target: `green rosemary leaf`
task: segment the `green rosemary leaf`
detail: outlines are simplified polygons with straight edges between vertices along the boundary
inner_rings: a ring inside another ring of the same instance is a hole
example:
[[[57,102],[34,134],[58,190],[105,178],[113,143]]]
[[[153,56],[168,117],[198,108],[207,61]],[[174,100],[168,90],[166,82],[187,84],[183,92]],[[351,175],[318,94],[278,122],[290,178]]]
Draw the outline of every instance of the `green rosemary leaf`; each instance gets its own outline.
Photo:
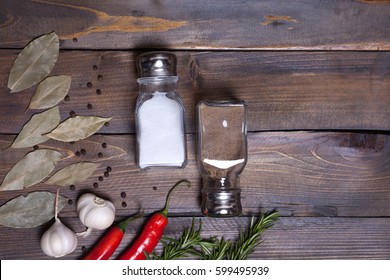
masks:
[[[253,216],[245,232],[241,232],[238,239],[236,241],[226,240],[223,237],[219,239],[215,236],[207,239],[201,237],[202,226],[201,219],[199,222],[199,227],[196,228],[195,223],[195,219],[193,218],[191,227],[184,230],[181,236],[177,239],[170,237],[164,236],[161,242],[163,249],[160,255],[153,253],[148,255],[146,259],[157,260],[173,260],[188,257],[194,257],[205,260],[246,260],[250,254],[254,252],[255,248],[262,242],[262,233],[267,229],[273,225],[280,215],[276,212],[263,214],[256,222]]]
[[[214,238],[214,243],[212,247],[212,250],[209,250],[202,248],[202,250],[204,253],[202,257],[202,259],[207,260],[224,260],[228,251],[231,247],[232,246],[232,242],[228,240],[226,240],[222,237],[219,241],[217,238]]]
[[[184,230],[180,238],[176,239],[169,237],[164,236],[161,242],[163,246],[163,250],[161,255],[149,255],[150,259],[161,260],[173,260],[189,256],[191,255],[200,256],[199,252],[197,248],[204,248],[205,251],[210,251],[209,247],[214,246],[213,242],[206,240],[202,239],[201,234],[202,228],[201,219],[198,226],[197,230],[195,224],[195,219],[193,218],[191,227]]]
[[[206,240],[203,242],[199,244],[200,250],[203,253],[199,254],[197,255],[203,258],[201,259],[206,259],[208,255],[211,255],[213,251],[213,248],[216,247],[217,238],[211,238],[210,240]],[[195,250],[194,253],[196,253]]]
[[[267,229],[273,225],[279,217],[279,212],[271,212],[263,215],[255,222],[253,216],[249,226],[245,232],[241,232],[238,239],[228,251],[226,256],[228,260],[243,260],[247,259],[250,254],[254,252],[255,248],[262,242],[262,233]]]

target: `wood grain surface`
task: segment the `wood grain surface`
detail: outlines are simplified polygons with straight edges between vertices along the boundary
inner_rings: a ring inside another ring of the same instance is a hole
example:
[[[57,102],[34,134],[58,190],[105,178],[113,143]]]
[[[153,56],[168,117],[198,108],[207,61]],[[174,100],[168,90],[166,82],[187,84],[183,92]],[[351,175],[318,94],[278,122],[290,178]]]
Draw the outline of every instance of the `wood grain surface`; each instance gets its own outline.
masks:
[[[23,0],[21,1],[2,1],[0,8],[0,47],[12,48],[24,46],[32,38],[55,30],[60,37],[62,47],[72,49],[132,49],[136,48],[181,49],[254,49],[263,50],[267,49],[278,50],[283,49],[322,50],[390,50],[388,38],[390,22],[388,1],[363,1],[359,0],[339,1],[335,0],[327,1],[316,0],[310,1],[212,1],[189,1],[175,0],[167,1],[139,0],[135,1],[117,0],[112,4],[103,0],[96,1],[58,0]]]
[[[16,56],[26,44],[40,35],[55,31],[60,37],[59,59],[50,75],[71,75],[72,81],[68,97],[59,104],[62,121],[73,115],[94,115],[113,118],[97,134],[75,143],[66,143],[50,140],[35,147],[59,150],[64,156],[53,172],[69,164],[84,161],[97,162],[101,164],[91,177],[81,183],[60,188],[61,194],[69,199],[69,203],[60,213],[61,220],[77,232],[84,230],[76,211],[76,202],[82,193],[91,192],[113,201],[117,210],[117,221],[137,212],[142,206],[147,217],[132,224],[114,257],[132,242],[149,216],[163,207],[166,195],[171,186],[181,179],[188,179],[192,185],[191,189],[180,189],[172,199],[166,236],[178,237],[194,217],[203,224],[203,237],[218,236],[234,240],[249,223],[249,218],[274,209],[282,216],[264,235],[264,241],[249,258],[258,259],[390,259],[390,2],[357,0],[269,1],[147,1],[5,0],[0,2],[0,183],[15,163],[34,148],[12,149],[8,148],[23,126],[38,110],[26,110],[36,86],[12,95],[7,87],[8,76]],[[138,55],[148,50],[170,50],[178,57],[178,91],[186,107],[188,164],[184,169],[162,169],[140,170],[135,163],[135,132],[134,111],[138,90],[135,60]],[[248,103],[248,162],[241,176],[243,216],[221,219],[204,217],[200,212],[200,193],[202,182],[197,163],[196,103],[205,99],[217,100],[242,99]],[[30,229],[16,229],[0,226],[0,259],[49,259],[39,248],[39,239],[51,223]],[[75,252],[60,259],[80,259],[105,232],[94,231],[89,238],[80,238]],[[56,191],[56,187],[40,183],[24,190],[0,192],[0,205],[19,195],[39,190]],[[108,166],[112,171],[105,175]]]
[[[313,218],[307,217],[291,218],[282,218],[263,235],[263,242],[251,256],[251,259],[344,259],[390,259],[390,243],[389,234],[390,222],[388,218],[339,218],[319,217]],[[0,259],[49,259],[44,254],[40,254],[39,239],[45,228],[40,226],[40,229],[33,232],[27,229],[14,230],[6,227],[0,231],[0,236],[3,240],[0,255]],[[227,239],[235,240],[240,232],[244,230],[249,222],[249,217],[242,218],[217,219],[201,218],[196,218],[197,225],[202,219],[203,237],[213,236],[218,232],[219,237],[223,236]],[[93,231],[88,238],[80,239],[76,251],[60,259],[80,259],[105,232]],[[173,237],[179,237],[184,228],[188,227],[192,221],[192,217],[171,217],[165,233]],[[132,242],[139,232],[146,220],[135,221],[128,229],[121,244],[113,256],[114,259]],[[78,218],[64,217],[61,220],[75,231],[83,231]],[[157,253],[161,250],[161,244],[156,249]]]
[[[242,200],[245,215],[250,215],[262,210],[277,210],[285,216],[381,217],[390,215],[390,208],[388,204],[390,177],[390,135],[349,133],[270,132],[268,133],[251,133],[248,138],[249,154],[247,166],[241,176]],[[200,215],[200,197],[201,179],[196,162],[195,138],[190,134],[188,141],[188,165],[183,169],[164,169],[140,171],[135,164],[135,141],[133,136],[94,136],[74,144],[62,143],[52,140],[38,147],[59,150],[66,158],[59,163],[57,169],[76,162],[87,161],[100,162],[101,166],[90,178],[75,186],[75,191],[67,187],[61,188],[61,193],[74,201],[86,190],[96,192],[113,200],[120,214],[125,214],[129,211],[135,211],[142,207],[146,213],[151,213],[164,205],[165,195],[173,184],[180,179],[188,179],[192,184],[191,190],[179,190],[177,204],[173,204],[170,213],[185,216]],[[9,168],[31,149],[9,149],[0,151],[1,161],[0,178],[4,177]],[[22,193],[43,188],[55,192],[56,187],[42,184],[14,193]],[[1,148],[9,147],[13,137],[3,136],[0,140]],[[75,203],[66,208],[62,212],[75,216]],[[101,183],[98,178],[103,175],[109,165],[112,169],[109,177],[105,177]],[[0,199],[4,201],[11,196],[9,192],[0,192]],[[76,155],[81,149],[85,149],[85,155]],[[127,194],[126,199],[121,198],[122,191]],[[107,147],[102,149],[102,143],[106,143]],[[126,207],[122,207],[122,202],[126,202]],[[95,181],[100,186],[94,187]]]
[[[188,133],[195,133],[196,104],[201,99],[244,99],[248,105],[248,125],[250,131],[289,130],[334,130],[338,129],[371,130],[388,130],[390,126],[390,52],[217,52],[176,52],[178,59],[178,91],[184,103],[187,113]],[[69,93],[70,101],[61,103],[62,118],[67,118],[72,111],[80,115],[94,114],[104,117],[113,117],[109,126],[104,128],[100,133],[134,133],[134,108],[138,90],[137,77],[134,62],[139,52],[107,51],[63,51],[51,75],[59,75],[63,74],[72,76],[72,85]],[[19,51],[15,50],[0,50],[0,124],[3,133],[17,133],[34,112],[30,110],[25,112],[35,87],[11,95],[6,87],[10,68]],[[88,109],[88,104],[92,104],[92,109]]]

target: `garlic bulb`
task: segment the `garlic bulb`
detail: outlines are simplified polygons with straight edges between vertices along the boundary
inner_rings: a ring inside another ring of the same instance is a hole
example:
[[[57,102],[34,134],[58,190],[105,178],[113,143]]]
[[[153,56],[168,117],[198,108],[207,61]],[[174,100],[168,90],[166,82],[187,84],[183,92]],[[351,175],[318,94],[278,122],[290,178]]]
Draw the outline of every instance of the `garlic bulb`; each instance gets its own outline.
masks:
[[[96,229],[101,230],[105,229],[112,225],[114,221],[115,217],[115,206],[111,201],[105,200],[91,193],[87,193],[82,195],[79,199],[77,203],[77,209],[81,223],[82,222],[87,228],[86,232],[78,233],[79,236],[87,237],[91,233],[92,229]]]
[[[74,251],[77,246],[78,241],[75,233],[61,222],[61,221],[58,217],[58,204],[59,188],[56,193],[55,206],[55,211],[54,215],[55,221],[53,225],[42,235],[40,244],[42,250],[46,255],[57,258],[68,254]]]
[[[44,253],[49,256],[57,258],[68,254],[72,252],[76,249],[77,245],[77,238],[76,234],[61,222],[57,217],[54,223],[43,235],[41,239],[41,248]]]

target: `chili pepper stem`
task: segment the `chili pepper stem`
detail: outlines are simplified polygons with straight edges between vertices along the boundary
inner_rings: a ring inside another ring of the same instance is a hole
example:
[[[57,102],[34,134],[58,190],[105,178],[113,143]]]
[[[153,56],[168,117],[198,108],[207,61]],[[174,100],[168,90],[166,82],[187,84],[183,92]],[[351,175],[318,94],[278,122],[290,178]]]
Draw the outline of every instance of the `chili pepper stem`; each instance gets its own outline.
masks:
[[[143,209],[141,208],[139,212],[136,215],[129,217],[123,221],[117,224],[117,227],[123,231],[125,231],[125,230],[130,222],[132,221],[140,218],[143,217],[144,213]]]
[[[176,189],[178,187],[184,184],[191,188],[190,182],[186,180],[181,180],[174,185],[170,190],[168,194],[166,199],[165,206],[160,212],[155,212],[147,222],[141,234],[135,241],[119,258],[121,260],[146,260],[146,255],[152,253],[152,252],[159,242],[161,238],[165,228],[168,223],[168,210],[172,194]]]
[[[167,217],[168,215],[168,210],[172,194],[177,188],[183,184],[186,184],[189,189],[191,187],[191,183],[189,181],[185,180],[182,180],[178,182],[172,187],[167,196],[166,202],[164,208],[159,213],[164,216]]]

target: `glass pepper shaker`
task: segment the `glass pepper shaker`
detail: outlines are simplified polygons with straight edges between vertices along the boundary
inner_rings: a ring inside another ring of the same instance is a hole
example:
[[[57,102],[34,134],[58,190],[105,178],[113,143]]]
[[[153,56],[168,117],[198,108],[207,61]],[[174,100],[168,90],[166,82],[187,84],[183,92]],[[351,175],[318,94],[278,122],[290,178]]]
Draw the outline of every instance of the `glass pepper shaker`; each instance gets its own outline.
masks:
[[[137,81],[139,85],[139,94],[136,102],[135,115],[135,121],[137,137],[137,163],[141,169],[152,167],[184,167],[187,162],[186,137],[185,124],[185,110],[182,102],[176,91],[177,79],[176,68],[177,60],[175,54],[168,52],[148,52],[137,57],[136,62],[139,77]]]
[[[247,121],[246,103],[243,101],[201,101],[198,105],[197,109],[198,117],[198,165],[203,178],[202,199],[201,209],[204,215],[215,217],[221,217],[236,216],[240,214],[242,210],[241,203],[241,193],[239,177],[247,162]]]

